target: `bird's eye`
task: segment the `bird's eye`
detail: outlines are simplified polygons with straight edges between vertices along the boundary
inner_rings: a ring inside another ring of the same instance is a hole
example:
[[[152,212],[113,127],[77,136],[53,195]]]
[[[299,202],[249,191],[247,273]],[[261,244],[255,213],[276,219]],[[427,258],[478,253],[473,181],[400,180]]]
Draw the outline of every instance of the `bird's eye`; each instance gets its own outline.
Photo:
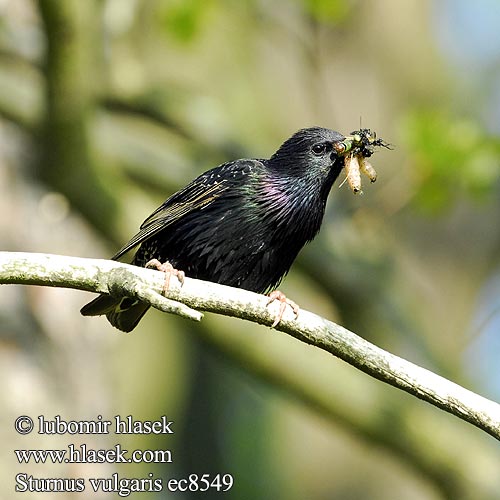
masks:
[[[324,153],[326,149],[326,145],[323,143],[317,143],[312,146],[312,150],[315,155],[320,155]]]

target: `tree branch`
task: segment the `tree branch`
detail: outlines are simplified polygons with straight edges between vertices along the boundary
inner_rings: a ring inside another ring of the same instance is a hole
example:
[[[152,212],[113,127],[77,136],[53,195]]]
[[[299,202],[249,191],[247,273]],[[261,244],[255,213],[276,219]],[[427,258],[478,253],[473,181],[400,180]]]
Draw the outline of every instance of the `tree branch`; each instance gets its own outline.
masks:
[[[182,288],[174,280],[166,297],[161,295],[164,278],[162,273],[113,261],[30,253],[0,252],[0,284],[27,284],[71,288],[120,296],[124,295],[134,297],[150,304],[157,309],[199,321],[202,317],[200,310],[232,316],[267,325],[272,323],[278,304],[267,305],[268,300],[265,296],[246,291],[208,282],[186,278]],[[292,311],[287,310],[277,329],[302,341],[320,348],[336,356],[369,375],[405,391],[474,425],[500,440],[500,405],[431,372],[385,351],[366,341],[343,327],[302,309],[296,319]]]

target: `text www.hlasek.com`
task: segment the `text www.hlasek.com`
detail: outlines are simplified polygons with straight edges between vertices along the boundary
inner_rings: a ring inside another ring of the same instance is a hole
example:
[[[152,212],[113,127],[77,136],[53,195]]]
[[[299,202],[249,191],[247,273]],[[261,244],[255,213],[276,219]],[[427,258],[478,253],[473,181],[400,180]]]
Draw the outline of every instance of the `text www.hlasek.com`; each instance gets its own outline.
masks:
[[[115,445],[115,447],[110,449],[89,449],[84,443],[78,447],[70,444],[67,449],[57,450],[13,450],[19,463],[44,463],[48,462],[55,463],[172,463],[172,455],[170,450],[135,450],[131,452],[122,448],[120,444]]]

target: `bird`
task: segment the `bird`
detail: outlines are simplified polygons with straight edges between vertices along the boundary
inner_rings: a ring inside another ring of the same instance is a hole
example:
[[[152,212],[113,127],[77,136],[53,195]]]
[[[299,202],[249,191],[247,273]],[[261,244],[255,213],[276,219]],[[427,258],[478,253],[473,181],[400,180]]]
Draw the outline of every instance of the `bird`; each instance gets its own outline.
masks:
[[[172,195],[143,222],[138,232],[111,258],[116,261],[138,246],[131,264],[143,267],[152,267],[177,274],[181,282],[184,276],[244,289],[258,293],[278,293],[269,296],[283,300],[277,287],[288,272],[301,249],[317,235],[321,227],[330,190],[344,167],[346,136],[336,131],[321,127],[310,127],[299,130],[289,138],[267,159],[239,159],[227,162],[200,175],[182,189]],[[85,316],[105,315],[113,326],[124,332],[132,331],[149,308],[148,304],[129,297],[114,297],[102,294],[87,304],[80,311]]]

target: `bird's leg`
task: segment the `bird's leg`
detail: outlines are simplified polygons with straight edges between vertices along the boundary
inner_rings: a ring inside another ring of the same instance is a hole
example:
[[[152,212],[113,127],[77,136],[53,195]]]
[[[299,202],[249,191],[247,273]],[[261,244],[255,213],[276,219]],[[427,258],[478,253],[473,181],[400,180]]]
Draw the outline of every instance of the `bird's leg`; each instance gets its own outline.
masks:
[[[286,297],[285,294],[278,290],[274,290],[268,295],[269,301],[268,299],[267,305],[271,304],[273,301],[278,300],[280,303],[280,307],[278,312],[275,317],[274,321],[271,327],[273,328],[279,324],[282,318],[285,311],[287,304],[291,307],[296,317],[298,317],[299,311],[299,306],[294,302]]]
[[[170,284],[170,280],[172,276],[176,276],[182,286],[184,283],[185,274],[184,271],[178,270],[173,267],[169,262],[162,263],[157,259],[152,259],[146,263],[145,268],[152,268],[161,271],[165,273],[165,280],[163,288],[163,293],[166,293],[169,289]]]

